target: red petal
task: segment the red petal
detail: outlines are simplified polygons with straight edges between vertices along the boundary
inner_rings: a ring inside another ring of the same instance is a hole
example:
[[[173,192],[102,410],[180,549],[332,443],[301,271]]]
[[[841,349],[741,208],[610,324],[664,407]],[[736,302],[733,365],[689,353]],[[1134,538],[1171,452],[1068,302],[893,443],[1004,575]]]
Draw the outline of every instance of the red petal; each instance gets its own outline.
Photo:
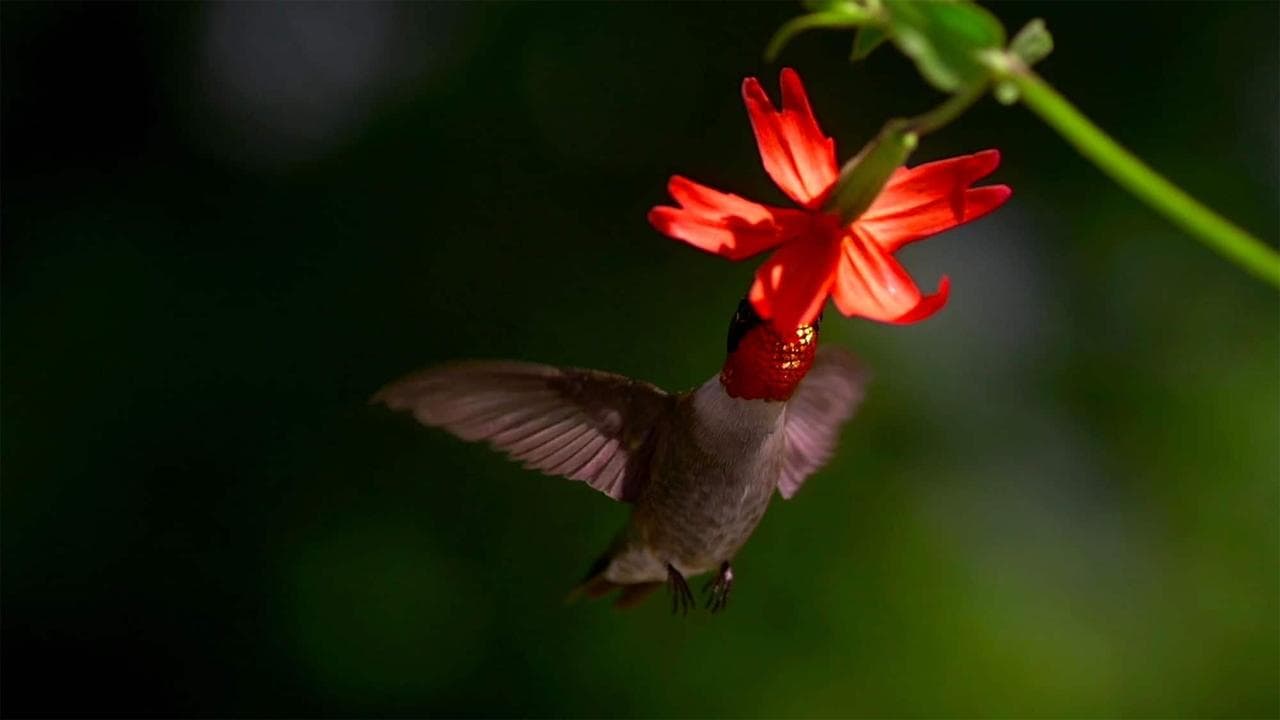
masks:
[[[905,315],[901,316],[893,322],[897,324],[909,324],[921,321],[933,315],[945,305],[949,297],[950,283],[949,277],[944,275],[940,280],[938,290],[933,294],[924,296],[916,307]]]
[[[795,331],[798,326],[812,323],[821,311],[830,292],[839,258],[840,243],[829,239],[815,239],[810,242],[803,241],[788,243],[778,250],[757,269],[749,297],[757,313],[770,321],[775,331],[785,336]]]
[[[1000,206],[1010,197],[1012,190],[1003,185],[969,188],[972,183],[992,172],[999,165],[1000,155],[996,149],[929,163],[914,168],[897,170],[871,207],[855,223],[868,230],[887,252],[892,252],[906,244],[941,232],[978,218]]]
[[[799,76],[789,67],[781,71],[782,111],[776,110],[756,78],[745,78],[742,88],[743,97],[756,138],[765,169],[781,190],[800,205],[813,209],[821,205],[838,174],[835,158],[834,141],[823,134],[814,117]]]
[[[946,304],[950,286],[948,278],[943,278],[936,294],[924,296],[903,267],[873,239],[856,228],[853,233],[845,237],[841,245],[841,256],[832,295],[839,310],[847,316],[859,316],[886,323],[906,324],[925,319]]]
[[[771,207],[752,202],[736,195],[720,192],[679,176],[672,176],[667,189],[681,207],[658,206],[648,213],[649,222],[660,232],[706,251],[734,260],[740,260],[768,249],[799,233],[806,224],[805,214],[801,211]]]
[[[873,207],[890,214],[906,210],[923,202],[927,202],[965,188],[994,171],[999,166],[1000,156],[999,150],[991,149],[968,155],[955,157],[926,163],[913,168],[901,168],[895,171]]]

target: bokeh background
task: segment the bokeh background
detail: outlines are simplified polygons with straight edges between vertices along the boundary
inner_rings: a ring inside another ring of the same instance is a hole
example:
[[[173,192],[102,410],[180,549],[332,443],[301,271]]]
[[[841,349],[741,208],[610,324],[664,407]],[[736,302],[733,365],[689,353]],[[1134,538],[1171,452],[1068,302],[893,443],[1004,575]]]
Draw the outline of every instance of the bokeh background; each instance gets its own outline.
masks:
[[[578,484],[542,477],[365,403],[380,384],[421,365],[465,357],[517,358],[614,370],[683,390],[718,370],[728,320],[753,271],[663,239],[643,219],[674,171],[753,198],[784,202],[761,169],[737,88],[755,74],[775,93],[777,67],[760,59],[771,30],[800,9],[792,4],[6,4],[0,5],[3,117],[3,710],[7,715],[898,716],[1274,716],[1280,712],[1280,309],[1276,292],[1217,257],[1112,185],[1023,109],[987,101],[921,145],[917,161],[999,146],[1014,200],[987,219],[904,251],[904,260],[929,288],[944,271],[955,283],[950,305],[932,321],[900,329],[828,315],[824,340],[856,350],[877,373],[867,404],[844,434],[838,457],[791,502],[777,502],[736,563],[740,581],[728,613],[674,618],[661,597],[628,614],[561,599],[624,521],[627,510]],[[1043,15],[1059,44],[1041,71],[1092,117],[1190,192],[1273,244],[1280,235],[1280,76],[1275,3],[1045,4],[992,4],[1010,29]],[[820,121],[847,157],[889,116],[919,112],[940,100],[890,48],[851,66],[846,34],[803,35],[782,57],[805,76]]]

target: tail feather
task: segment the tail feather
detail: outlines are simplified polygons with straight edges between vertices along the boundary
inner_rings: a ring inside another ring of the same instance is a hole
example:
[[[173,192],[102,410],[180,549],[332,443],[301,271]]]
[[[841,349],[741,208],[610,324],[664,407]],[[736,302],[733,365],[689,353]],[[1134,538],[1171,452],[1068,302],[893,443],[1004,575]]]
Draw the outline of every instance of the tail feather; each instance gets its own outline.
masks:
[[[622,591],[613,606],[620,610],[629,609],[638,605],[657,589],[664,584],[660,582],[651,582],[621,586]]]
[[[620,586],[598,576],[589,579],[572,589],[566,599],[566,603],[572,603],[583,597],[593,600],[598,599],[608,594]]]
[[[588,572],[584,581],[570,591],[565,600],[566,604],[575,602],[583,597],[593,600],[599,599],[621,588],[621,592],[613,604],[616,609],[628,609],[636,606],[664,583],[659,582],[632,584],[615,583],[603,577],[612,560],[612,553],[606,553],[596,560]]]
[[[607,580],[603,576],[612,560],[612,552],[605,552],[594,561],[580,584],[573,588],[566,597],[565,602],[570,603],[575,602],[584,595],[590,599],[596,599],[612,591],[617,585]]]

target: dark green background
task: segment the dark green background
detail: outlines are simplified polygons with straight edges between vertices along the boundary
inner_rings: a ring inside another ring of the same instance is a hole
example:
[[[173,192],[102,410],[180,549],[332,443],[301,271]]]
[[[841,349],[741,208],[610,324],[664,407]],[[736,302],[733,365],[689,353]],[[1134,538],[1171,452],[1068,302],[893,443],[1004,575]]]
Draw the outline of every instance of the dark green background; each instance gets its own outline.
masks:
[[[754,73],[775,93],[777,69],[759,58],[772,29],[799,10],[791,4],[150,5],[0,5],[3,57],[3,706],[5,714],[840,716],[1274,716],[1279,712],[1280,320],[1276,295],[1122,193],[1024,110],[986,101],[920,147],[917,161],[999,146],[1013,200],[991,218],[903,251],[924,286],[949,273],[953,300],[937,318],[903,329],[828,315],[824,339],[861,353],[877,377],[834,462],[789,503],[777,502],[736,563],[740,583],[727,614],[673,618],[661,598],[629,614],[560,600],[625,519],[626,509],[577,484],[548,479],[364,403],[383,382],[423,364],[465,357],[507,357],[610,369],[683,390],[718,370],[728,319],[754,268],[700,254],[655,233],[643,220],[673,171],[770,203],[784,200],[761,169],[737,88]],[[1098,122],[1192,193],[1273,244],[1279,233],[1280,83],[1276,4],[1016,4],[991,6],[1011,29],[1043,15],[1059,44],[1041,71]],[[811,33],[783,53],[805,78],[821,123],[847,158],[888,116],[922,111],[940,99],[892,49],[850,66],[847,34]]]

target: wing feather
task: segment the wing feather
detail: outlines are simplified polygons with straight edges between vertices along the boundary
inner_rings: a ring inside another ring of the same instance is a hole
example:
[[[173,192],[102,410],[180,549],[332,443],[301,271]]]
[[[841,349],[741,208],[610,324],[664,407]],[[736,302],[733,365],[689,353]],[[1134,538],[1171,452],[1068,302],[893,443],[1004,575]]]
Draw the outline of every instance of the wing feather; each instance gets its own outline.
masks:
[[[656,427],[673,405],[676,398],[655,386],[609,373],[525,363],[475,361],[428,369],[389,384],[372,398],[394,410],[408,410],[421,424],[444,429],[467,441],[484,441],[529,468],[581,481],[618,500],[633,500],[647,475],[647,463]]]
[[[529,434],[508,444],[503,443],[497,438],[492,439],[492,443],[516,459],[527,459],[529,453],[543,446],[549,441],[561,436],[579,424],[579,419],[571,413],[552,422],[533,422],[526,425],[534,430]]]
[[[570,419],[575,412],[572,408],[537,406],[517,415],[513,415],[500,431],[493,434],[491,440],[494,444],[508,447],[512,453],[518,452],[524,442],[529,441],[537,434],[556,424]]]
[[[615,452],[609,459],[605,466],[596,477],[594,485],[611,496],[620,491],[626,477],[627,453],[623,452]]]
[[[602,471],[607,465],[611,456],[618,451],[618,442],[616,438],[610,438],[597,449],[590,459],[585,462],[580,471],[585,476],[599,480]]]
[[[589,443],[593,436],[592,429],[588,426],[581,426],[570,431],[573,435],[565,434],[570,439],[554,442],[555,448],[548,452],[540,449],[538,459],[528,461],[533,464],[535,469],[541,470],[550,474],[558,474],[555,470],[558,466],[578,452],[584,444]]]
[[[525,456],[518,458],[523,460],[527,468],[542,470],[549,467],[547,461],[555,457],[585,434],[591,431],[590,426],[577,421],[572,427],[570,427],[560,434],[551,437],[543,444],[530,450]]]
[[[842,425],[853,416],[864,395],[867,374],[853,355],[837,347],[823,347],[819,349],[814,365],[788,401],[784,428],[786,452],[778,486],[781,495],[788,500],[796,493],[807,478],[826,463],[834,452]]]
[[[587,460],[595,454],[608,440],[605,435],[595,434],[590,438],[574,444],[574,451],[562,461],[552,466],[548,460],[548,472],[558,475],[573,475],[582,471]],[[589,475],[584,471],[582,475]]]

